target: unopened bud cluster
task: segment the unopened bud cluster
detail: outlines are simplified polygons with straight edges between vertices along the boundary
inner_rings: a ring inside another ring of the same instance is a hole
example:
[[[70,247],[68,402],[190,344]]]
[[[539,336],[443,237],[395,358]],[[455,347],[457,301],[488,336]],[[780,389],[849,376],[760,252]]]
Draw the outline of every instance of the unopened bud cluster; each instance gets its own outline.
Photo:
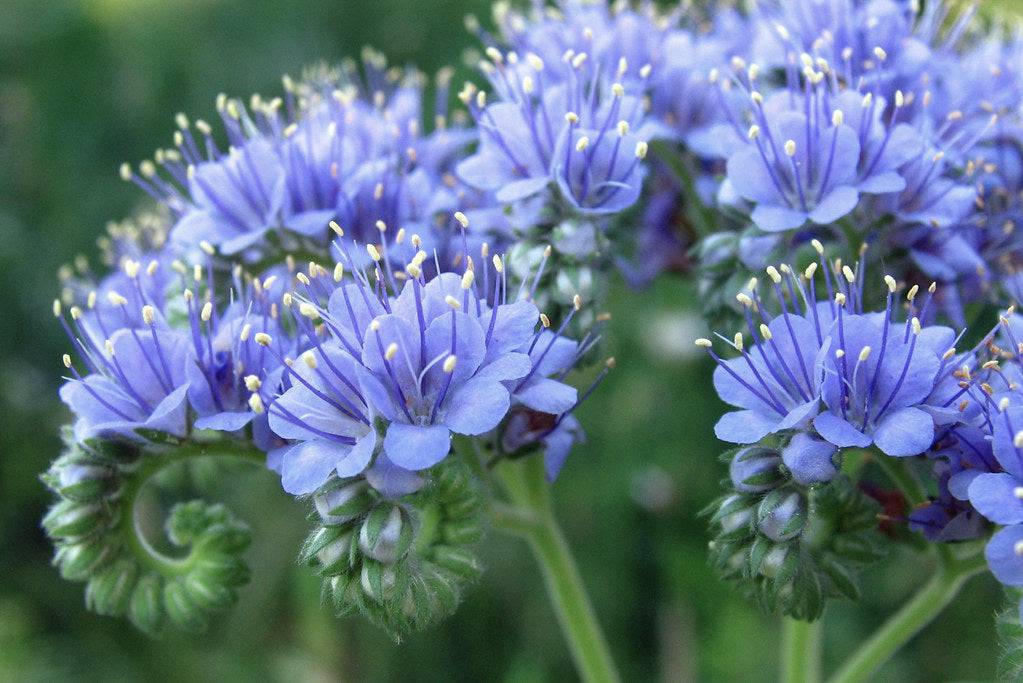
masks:
[[[418,493],[398,499],[385,499],[363,480],[334,479],[313,495],[315,527],[306,541],[301,554],[302,561],[314,567],[324,580],[324,593],[340,616],[361,613],[398,638],[408,631],[422,628],[454,612],[465,584],[478,578],[481,568],[471,546],[481,539],[484,532],[478,486],[461,463],[447,463],[435,472],[430,486]]]
[[[167,538],[183,552],[174,558],[157,554],[135,535],[133,512],[138,471],[160,460],[162,455],[144,452],[138,445],[108,440],[90,440],[79,444],[69,438],[65,453],[56,460],[42,479],[58,498],[41,522],[56,547],[54,561],[64,579],[86,583],[86,607],[102,615],[125,616],[144,632],[159,633],[169,626],[195,632],[205,627],[211,615],[235,603],[237,588],[248,581],[249,571],[239,556],[250,543],[249,529],[222,506],[196,501],[174,505],[166,523]]]

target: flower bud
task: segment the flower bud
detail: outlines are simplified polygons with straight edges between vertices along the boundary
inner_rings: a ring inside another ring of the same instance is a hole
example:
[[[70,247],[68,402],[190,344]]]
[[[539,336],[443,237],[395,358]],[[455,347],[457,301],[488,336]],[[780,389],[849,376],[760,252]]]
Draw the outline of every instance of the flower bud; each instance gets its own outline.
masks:
[[[805,515],[803,499],[799,493],[793,492],[786,497],[769,512],[761,518],[758,528],[763,535],[776,542],[784,542],[798,536],[802,530],[805,522]]]
[[[111,616],[120,616],[126,612],[138,579],[138,566],[136,562],[129,560],[123,559],[117,561],[89,580],[85,593],[85,601],[88,608],[99,614]]]
[[[367,556],[384,564],[393,564],[404,557],[410,548],[412,540],[412,528],[411,521],[401,506],[381,505],[372,510],[362,525],[359,534],[359,548]]]
[[[372,500],[369,494],[369,486],[364,480],[352,482],[338,482],[325,488],[315,495],[313,502],[324,524],[329,525],[337,525],[344,524],[364,514],[371,504]]]
[[[771,490],[781,479],[779,467],[782,461],[779,453],[772,449],[763,448],[754,446],[740,450],[733,458],[730,465],[730,476],[732,483],[736,490],[745,493],[761,493]]]

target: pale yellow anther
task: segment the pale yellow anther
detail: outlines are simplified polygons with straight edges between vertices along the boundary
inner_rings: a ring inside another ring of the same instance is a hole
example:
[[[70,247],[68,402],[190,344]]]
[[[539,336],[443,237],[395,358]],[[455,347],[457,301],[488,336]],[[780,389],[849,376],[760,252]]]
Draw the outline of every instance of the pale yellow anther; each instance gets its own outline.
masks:
[[[311,281],[307,275],[300,271],[295,274],[295,278],[304,286],[309,286]]]
[[[375,245],[371,244],[366,244],[366,250],[372,260],[376,262],[380,261],[382,257],[379,251]]]
[[[69,354],[66,353],[62,355],[62,361],[64,366],[69,369],[72,367],[72,362],[71,358]]]
[[[314,320],[320,317],[319,309],[315,306],[307,302],[302,302],[299,306],[299,311],[301,315],[310,319]]]
[[[936,282],[932,282],[928,287],[928,292],[932,294],[936,292],[937,286]]]
[[[271,336],[264,332],[257,332],[254,337],[254,341],[261,346],[267,347],[271,345],[273,341]]]
[[[869,93],[865,94],[861,101],[861,107],[865,109],[870,107],[872,103],[873,99],[873,94],[868,92]]]
[[[635,147],[635,158],[642,160],[646,157],[649,148],[647,142],[643,141],[638,141]]]
[[[461,211],[456,211],[453,215],[455,220],[460,224],[462,228],[469,228],[469,220],[467,216]]]
[[[377,220],[375,223],[375,227],[382,233],[386,232],[387,226],[385,222],[381,220]]]
[[[884,281],[886,285],[889,292],[893,294],[896,292],[897,287],[897,283],[895,279],[890,275],[884,275]]]
[[[330,228],[337,236],[342,237],[344,236],[344,232],[340,225],[335,221],[333,220],[328,223]]]
[[[260,379],[257,375],[251,374],[244,377],[244,382],[246,387],[248,391],[252,392],[256,392],[261,388],[262,384]]]
[[[837,349],[835,352],[835,356],[838,360],[839,359],[843,358],[845,355],[845,351],[842,349]]]
[[[819,265],[815,262],[811,262],[804,271],[804,276],[807,280],[811,280],[814,276]]]
[[[951,347],[943,354],[942,359],[946,361],[954,357],[956,353],[955,347]]]
[[[914,335],[919,335],[922,329],[921,324],[918,318],[913,317],[911,321],[911,330]]]
[[[749,140],[756,140],[760,135],[761,128],[757,125],[753,125],[748,129],[747,136]]]
[[[291,293],[287,292],[282,295],[282,304],[287,308],[291,308],[293,304],[293,296]]]
[[[461,303],[457,299],[450,295],[445,295],[445,303],[450,307],[455,310],[461,309]]]
[[[151,305],[146,305],[141,308],[141,313],[143,321],[148,325],[152,325],[155,320],[155,308]]]
[[[824,251],[824,248],[821,242],[814,238],[811,242],[812,246],[819,255],[823,255]]]
[[[767,267],[766,271],[769,276],[774,283],[777,284],[781,283],[782,279],[781,275],[776,268],[772,265]]]
[[[391,360],[396,356],[398,351],[398,347],[397,343],[393,342],[389,344],[385,352],[384,356],[387,361]]]
[[[457,357],[454,355],[448,355],[443,364],[442,368],[444,372],[449,374],[453,372],[457,364]]]
[[[1023,556],[1023,540],[1019,540],[1014,545],[1014,553],[1018,556]]]
[[[629,131],[630,127],[627,121],[622,120],[618,122],[617,126],[616,126],[619,136],[623,137],[627,135]]]
[[[579,122],[579,118],[577,114],[570,111],[565,114],[565,121],[571,125],[575,125]]]
[[[151,277],[156,273],[159,268],[159,263],[155,260],[151,260],[146,269],[146,274]]]
[[[919,290],[919,285],[913,285],[908,291],[906,295],[907,300],[911,302],[915,299]]]
[[[711,348],[713,344],[710,339],[704,338],[699,338],[694,341],[696,346],[703,348]]]
[[[795,156],[797,148],[795,141],[790,139],[784,143],[784,151],[787,156],[791,158]]]
[[[381,326],[378,320],[376,319],[375,319],[371,321],[369,325],[369,329],[375,332],[379,331],[379,330]]]
[[[831,118],[833,126],[841,126],[844,122],[844,114],[842,110],[838,110],[836,109],[833,113]]]
[[[127,163],[122,163],[119,169],[119,174],[122,180],[127,181],[132,181],[132,173],[131,166]]]
[[[418,234],[414,233],[410,236],[410,244],[415,248],[420,248],[422,244],[422,239]]]
[[[248,401],[248,405],[253,412],[257,414],[261,414],[265,412],[265,406],[259,393],[252,393]]]
[[[302,354],[301,359],[306,366],[310,369],[315,370],[318,368],[318,362],[316,357],[313,352],[314,351],[309,350]]]
[[[840,293],[835,294],[835,303],[840,306],[844,306],[846,302],[847,298],[844,293],[838,292]]]
[[[541,324],[542,324],[543,328],[550,328],[551,324],[549,317],[546,314],[542,313],[539,316]]]
[[[112,290],[107,293],[107,298],[109,303],[114,306],[123,306],[127,304],[127,299],[115,291]]]
[[[864,346],[861,350],[858,357],[859,362],[864,362],[868,359],[870,355],[872,350],[870,346]]]
[[[888,57],[887,53],[884,49],[879,46],[874,48],[873,52],[876,58],[880,61],[885,61]]]
[[[581,298],[579,294],[575,294],[572,299],[573,307],[575,311],[581,310],[582,302]]]
[[[200,313],[200,317],[203,322],[207,322],[211,319],[213,311],[213,306],[212,302],[206,302],[203,306]]]
[[[127,259],[123,263],[123,269],[125,273],[129,278],[134,279],[137,277],[142,265],[138,261]]]
[[[492,259],[493,266],[496,272],[500,274],[504,272],[504,263],[499,255],[495,254]]]
[[[111,340],[107,339],[104,343],[104,347],[108,355],[112,357],[115,356],[115,349]]]
[[[764,101],[763,95],[757,91],[753,91],[750,96],[751,101],[758,106],[762,105]]]
[[[249,323],[245,323],[242,328],[240,332],[239,337],[240,341],[245,342],[249,339],[251,332],[253,326]]]
[[[773,336],[769,328],[766,324],[761,323],[759,327],[760,332],[763,339],[769,341],[773,338]]]
[[[742,292],[738,292],[736,296],[737,301],[744,306],[749,307],[753,307],[753,301],[750,296]]]
[[[481,90],[476,93],[476,106],[482,109],[486,107],[487,97],[485,91]]]
[[[738,351],[742,351],[744,347],[744,341],[743,336],[741,332],[737,332],[734,336],[733,345]]]
[[[54,317],[61,317],[62,313],[62,305],[60,299],[54,299],[52,306],[52,310]]]
[[[851,284],[855,282],[855,274],[851,268],[847,265],[842,267],[842,273],[846,280]]]
[[[1000,399],[998,404],[998,408],[1000,412],[1004,412],[1010,405],[1010,401],[1008,397],[1004,397]]]
[[[586,136],[581,136],[576,143],[575,148],[577,152],[582,152],[586,150],[589,145],[589,138]]]
[[[261,287],[265,290],[269,290],[277,280],[277,275],[272,275],[263,280]]]
[[[640,77],[644,79],[648,78],[652,70],[652,64],[646,64],[639,69],[639,73]]]
[[[195,282],[202,282],[202,266],[199,264],[194,264],[192,270],[193,278]]]
[[[895,106],[898,108],[902,108],[905,104],[905,96],[901,90],[897,90],[895,94]]]
[[[1018,486],[1014,488],[1013,494],[1016,498],[1023,501],[1023,486]],[[1017,449],[1018,448],[1022,447],[1023,441],[1016,445]],[[1021,436],[1021,434],[1017,434],[1017,438]]]

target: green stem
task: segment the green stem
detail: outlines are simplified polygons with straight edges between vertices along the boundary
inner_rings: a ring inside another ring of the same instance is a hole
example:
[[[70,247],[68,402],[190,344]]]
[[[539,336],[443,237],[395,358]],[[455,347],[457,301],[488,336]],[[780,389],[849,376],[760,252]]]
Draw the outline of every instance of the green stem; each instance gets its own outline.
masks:
[[[165,452],[144,454],[141,458],[139,466],[131,475],[124,488],[121,524],[126,543],[141,564],[166,576],[179,575],[189,572],[191,553],[181,558],[170,557],[160,552],[149,543],[138,526],[136,507],[142,491],[151,478],[170,465],[188,460],[207,457],[228,457],[264,464],[266,455],[250,444],[236,441],[219,440],[215,441],[193,441],[170,447]]]
[[[868,680],[873,673],[941,613],[952,601],[969,578],[983,570],[986,565],[982,554],[960,560],[942,558],[939,567],[929,582],[912,598],[883,624],[881,628],[854,653],[831,679],[829,683],[850,683]]]
[[[780,681],[784,683],[818,683],[821,679],[822,624],[820,620],[807,622],[785,617],[782,626],[782,651]]]
[[[529,457],[521,460],[503,463],[494,473],[500,477],[514,506],[495,504],[492,511],[495,526],[525,538],[529,543],[542,569],[558,619],[582,680],[594,683],[608,683],[620,680],[605,639],[567,543],[554,517],[549,495],[549,486],[544,477],[542,458]]]

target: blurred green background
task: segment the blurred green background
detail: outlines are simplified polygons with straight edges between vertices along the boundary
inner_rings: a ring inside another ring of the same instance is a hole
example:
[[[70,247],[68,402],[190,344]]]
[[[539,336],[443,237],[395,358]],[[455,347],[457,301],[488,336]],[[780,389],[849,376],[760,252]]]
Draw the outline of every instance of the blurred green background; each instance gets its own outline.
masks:
[[[50,547],[37,525],[49,497],[37,477],[58,450],[58,426],[68,417],[56,396],[65,341],[49,313],[57,267],[81,252],[95,257],[94,242],[107,220],[126,216],[142,202],[141,193],[117,179],[118,163],[139,160],[170,141],[175,111],[212,119],[215,94],[277,93],[279,75],[320,60],[336,61],[372,43],[397,63],[414,62],[428,72],[460,60],[472,41],[461,27],[464,13],[489,14],[487,0],[176,0],[0,0],[0,279],[5,293],[0,315],[0,680],[573,680],[574,673],[535,565],[522,542],[493,534],[484,545],[486,573],[454,617],[398,646],[359,620],[338,620],[320,605],[317,580],[292,560],[306,531],[305,506],[288,499],[269,472],[228,471],[211,497],[224,500],[254,527],[253,578],[234,611],[216,621],[207,636],[148,640],[125,623],[85,612],[81,585],[64,583],[49,564]],[[624,675],[629,680],[757,681],[774,679],[779,626],[717,580],[706,564],[707,533],[696,513],[717,495],[723,471],[711,426],[721,408],[710,389],[710,366],[690,353],[692,338],[705,333],[694,313],[692,290],[670,278],[637,296],[616,282],[610,308],[615,316],[607,343],[620,365],[581,413],[591,440],[575,452],[555,488],[558,510]],[[882,671],[879,680],[990,680],[996,651],[992,615],[1002,599],[992,579],[973,579],[956,605]],[[827,613],[826,660],[832,667],[930,573],[926,561],[903,556],[868,571],[861,605],[833,604]]]

